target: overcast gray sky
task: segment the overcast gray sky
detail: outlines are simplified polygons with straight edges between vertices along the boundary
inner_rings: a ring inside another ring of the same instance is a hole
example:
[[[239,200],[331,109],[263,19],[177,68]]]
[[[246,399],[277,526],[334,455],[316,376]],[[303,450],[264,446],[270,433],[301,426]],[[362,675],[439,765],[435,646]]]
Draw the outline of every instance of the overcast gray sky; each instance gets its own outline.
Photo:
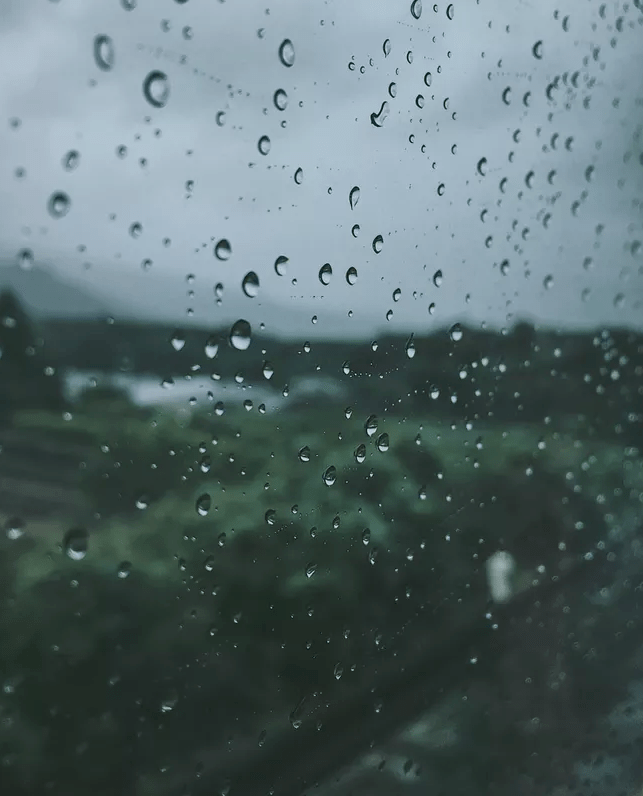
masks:
[[[556,325],[641,324],[643,291],[643,166],[640,160],[643,64],[641,13],[632,3],[581,1],[558,13],[555,0],[457,0],[453,4],[425,2],[417,20],[407,0],[260,0],[137,0],[131,11],[122,0],[4,0],[0,6],[0,83],[2,168],[0,245],[8,254],[30,246],[37,261],[55,267],[65,278],[117,299],[117,312],[210,324],[237,317],[266,323],[268,333],[301,335],[370,334],[389,327],[422,333],[455,318],[502,325],[526,316]],[[164,107],[154,108],[144,97],[143,80],[153,69],[166,73],[170,92]],[[93,54],[95,36],[110,36],[114,55],[111,69],[100,69]],[[71,197],[69,213],[56,220],[48,212],[48,198],[58,190]],[[256,298],[245,297],[241,285],[246,272],[255,271],[261,283]],[[294,65],[283,66],[278,49],[285,37],[294,43]],[[213,257],[213,243],[228,238],[233,251],[226,262]],[[381,127],[373,126],[370,116],[386,101],[390,110]],[[81,156],[75,169],[66,171],[62,159],[72,149]],[[324,262],[332,265],[331,283],[322,286],[317,275]],[[279,111],[272,100],[277,88],[287,92],[287,109]],[[289,258],[285,276],[275,273],[273,263],[280,254]],[[351,210],[348,194],[353,186],[361,188],[357,205]],[[221,306],[215,306],[213,287],[224,284]],[[258,152],[260,137],[270,137],[269,153]],[[349,286],[345,274],[356,267],[358,281]],[[381,253],[374,253],[372,243],[381,234]],[[129,231],[137,221],[143,229],[136,238]]]

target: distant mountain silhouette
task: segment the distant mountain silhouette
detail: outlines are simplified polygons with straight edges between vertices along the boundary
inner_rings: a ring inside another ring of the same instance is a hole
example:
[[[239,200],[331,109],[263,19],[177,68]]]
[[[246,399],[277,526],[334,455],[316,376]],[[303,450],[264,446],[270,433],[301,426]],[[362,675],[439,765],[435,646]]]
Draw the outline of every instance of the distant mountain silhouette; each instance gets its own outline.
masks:
[[[42,266],[34,266],[28,269],[23,268],[16,264],[0,261],[0,292],[8,290],[18,297],[22,305],[35,317],[88,318],[108,315],[113,311],[111,302],[102,300],[97,295],[60,278],[54,271]]]

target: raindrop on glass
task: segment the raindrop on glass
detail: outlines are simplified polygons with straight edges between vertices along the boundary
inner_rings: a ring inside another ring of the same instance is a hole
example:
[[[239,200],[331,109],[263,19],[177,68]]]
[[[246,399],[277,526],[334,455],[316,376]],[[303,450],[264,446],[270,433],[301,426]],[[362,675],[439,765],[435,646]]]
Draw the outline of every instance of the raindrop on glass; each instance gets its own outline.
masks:
[[[376,127],[382,127],[386,118],[390,112],[390,108],[388,102],[383,101],[378,112],[371,113],[370,118],[372,125]]]
[[[336,479],[336,467],[331,465],[324,472],[323,477],[323,481],[325,485],[330,487],[335,483]]]
[[[230,331],[229,340],[231,346],[239,351],[247,350],[251,343],[251,327],[247,320],[240,319],[234,323]]]
[[[391,51],[391,44],[390,39],[386,39],[383,43],[382,47],[385,58],[386,56],[387,58]]]
[[[376,442],[376,446],[379,452],[385,452],[389,450],[390,445],[389,438],[388,434],[384,433],[378,437]]]
[[[108,71],[112,69],[114,65],[114,47],[112,39],[106,35],[98,35],[94,38],[93,47],[94,57],[97,67],[103,71]]]
[[[244,277],[242,281],[242,289],[246,296],[253,298],[257,296],[259,291],[259,276],[253,271],[249,271]]]
[[[73,171],[78,167],[80,159],[80,153],[76,150],[71,150],[66,153],[63,159],[63,166],[65,170],[69,171]]]
[[[421,16],[422,12],[422,0],[414,0],[411,4],[410,10],[412,15],[414,19],[419,20]]]
[[[370,415],[367,419],[364,426],[366,433],[369,437],[374,435],[377,431],[378,425],[378,420],[376,415]]]
[[[282,42],[279,47],[279,58],[282,64],[287,67],[292,67],[295,61],[295,52],[293,44],[290,39],[286,38]]]
[[[72,529],[65,535],[63,543],[63,548],[66,555],[71,559],[77,561],[84,559],[88,550],[88,532],[84,529]]]
[[[203,493],[197,498],[195,506],[197,513],[201,516],[205,516],[209,513],[211,506],[211,496],[207,493]]]
[[[285,276],[287,272],[287,265],[289,258],[283,255],[276,258],[274,265],[274,269],[278,276]]]
[[[205,352],[207,357],[212,359],[217,356],[219,346],[217,341],[215,337],[210,337],[206,343],[205,348]]]
[[[363,444],[359,444],[356,448],[354,452],[354,457],[357,463],[364,463],[366,456],[366,446]]]
[[[145,98],[149,104],[156,108],[161,108],[165,106],[168,100],[170,91],[168,78],[166,74],[159,70],[152,70],[145,78],[143,84],[143,93]]]
[[[298,454],[300,461],[305,462],[310,462],[310,448],[307,446],[305,446],[300,449]]]
[[[58,219],[62,218],[69,212],[71,205],[71,201],[68,195],[64,192],[60,191],[55,191],[49,198],[47,207],[49,213],[53,218]]]
[[[273,96],[273,101],[276,108],[280,111],[285,111],[287,107],[288,103],[288,98],[285,90],[281,89],[277,89]]]
[[[358,276],[357,270],[353,265],[347,269],[346,276],[346,280],[348,284],[352,286],[356,283]]]
[[[349,204],[351,209],[354,210],[359,201],[360,195],[360,190],[358,186],[354,186],[349,193]]]
[[[463,337],[463,332],[462,328],[460,324],[456,323],[450,328],[449,333],[450,339],[455,342],[461,341]]]
[[[216,258],[222,261],[227,261],[230,257],[232,252],[230,242],[226,239],[220,239],[215,245],[214,250],[214,254]]]
[[[543,41],[538,39],[533,46],[532,51],[534,57],[538,59],[542,59],[543,55]]]
[[[263,134],[259,140],[257,145],[259,153],[263,155],[268,155],[270,151],[271,143],[269,137]]]
[[[185,345],[185,337],[182,331],[176,330],[170,338],[170,342],[175,351],[181,351]]]
[[[318,274],[319,280],[323,285],[327,285],[330,283],[332,274],[332,268],[329,263],[325,263],[320,269]]]
[[[383,246],[383,239],[382,235],[378,235],[373,239],[372,245],[373,251],[377,254],[381,253]]]

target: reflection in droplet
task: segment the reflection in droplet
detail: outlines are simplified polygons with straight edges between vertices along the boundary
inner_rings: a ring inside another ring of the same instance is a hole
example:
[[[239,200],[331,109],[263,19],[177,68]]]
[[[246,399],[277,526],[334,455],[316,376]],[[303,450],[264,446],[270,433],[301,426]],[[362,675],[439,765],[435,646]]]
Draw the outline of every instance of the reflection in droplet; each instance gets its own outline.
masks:
[[[257,145],[259,152],[264,156],[269,154],[271,145],[270,139],[266,134],[260,137]]]
[[[216,258],[222,261],[226,261],[230,258],[232,251],[230,242],[226,239],[220,239],[215,245],[214,250],[214,254]]]
[[[47,205],[49,214],[55,219],[59,219],[65,216],[69,212],[71,205],[70,197],[64,192],[60,191],[55,191],[50,197]]]
[[[205,347],[205,353],[208,358],[212,359],[217,356],[219,346],[217,341],[215,337],[210,337],[207,341]]]
[[[94,57],[97,67],[103,71],[108,71],[112,69],[114,65],[114,47],[112,39],[106,35],[97,35],[94,39],[93,47]]]
[[[372,125],[376,127],[382,127],[386,118],[390,112],[390,108],[388,102],[383,101],[378,112],[371,113],[370,118]]]
[[[287,263],[289,262],[289,258],[282,255],[277,257],[274,264],[274,269],[278,276],[285,276],[287,272]]]
[[[288,103],[288,98],[285,90],[281,89],[277,89],[274,93],[273,97],[273,101],[276,108],[280,111],[285,111],[287,107]]]
[[[319,280],[323,285],[327,285],[330,283],[332,275],[332,268],[329,263],[325,263],[319,270]]]
[[[207,493],[203,493],[197,498],[195,506],[197,513],[201,516],[205,516],[209,513],[211,506],[211,496]]]
[[[461,341],[463,337],[463,330],[460,324],[456,323],[451,327],[449,331],[449,335],[452,341],[457,342]]]
[[[323,481],[326,485],[330,487],[335,483],[336,479],[336,467],[331,465],[324,472],[323,477]]]
[[[143,84],[143,93],[146,100],[155,108],[161,108],[165,106],[168,100],[170,91],[168,76],[163,72],[159,70],[152,70],[145,78]]]
[[[229,340],[232,347],[242,351],[248,349],[251,343],[251,327],[247,320],[240,319],[234,323],[230,331]]]
[[[259,291],[259,276],[253,271],[249,271],[244,277],[242,281],[242,289],[246,296],[253,298],[257,296]]]
[[[88,550],[88,532],[84,529],[72,529],[66,533],[63,542],[63,548],[66,555],[71,559],[76,561],[84,559]]]
[[[389,437],[387,433],[382,433],[378,438],[376,442],[376,446],[379,452],[385,452],[389,450],[390,444]]]
[[[354,186],[349,193],[349,204],[351,209],[354,210],[359,201],[360,195],[360,190],[358,186]]]
[[[281,42],[279,49],[279,57],[282,64],[287,67],[292,67],[295,60],[295,52],[293,44],[290,39],[286,38]]]
[[[364,425],[365,430],[368,436],[372,436],[376,433],[378,426],[378,420],[376,415],[370,415],[367,419]]]
[[[170,339],[170,342],[175,351],[181,351],[184,347],[186,342],[184,333],[180,330],[176,330],[172,335]]]

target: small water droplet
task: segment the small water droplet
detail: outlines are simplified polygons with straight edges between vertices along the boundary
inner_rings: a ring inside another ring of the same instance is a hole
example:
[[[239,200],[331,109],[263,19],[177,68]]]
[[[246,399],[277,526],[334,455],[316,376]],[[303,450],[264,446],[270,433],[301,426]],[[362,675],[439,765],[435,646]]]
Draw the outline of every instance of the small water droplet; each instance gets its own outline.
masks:
[[[487,172],[487,157],[481,157],[477,164],[477,171],[480,176],[485,176]]]
[[[362,532],[361,537],[362,542],[365,546],[369,544],[370,542],[371,536],[371,532],[369,528],[365,528]]]
[[[135,239],[139,238],[143,230],[141,222],[133,222],[129,228],[129,233],[131,237]]]
[[[366,433],[369,437],[373,436],[377,432],[378,426],[378,419],[376,415],[370,415],[367,419],[364,426]]]
[[[279,58],[282,64],[287,67],[292,67],[295,61],[295,52],[293,44],[290,39],[286,38],[282,42],[279,47]]]
[[[441,270],[439,269],[434,273],[433,278],[433,283],[436,287],[440,287],[442,283],[443,279],[443,274]]]
[[[388,433],[382,433],[378,438],[376,442],[376,446],[379,452],[384,452],[388,451],[390,446],[389,437]]]
[[[543,40],[539,40],[534,43],[532,49],[532,53],[534,57],[538,59],[542,59],[543,55]]]
[[[351,209],[354,210],[359,201],[360,195],[360,189],[358,186],[354,186],[349,193],[349,204]]]
[[[382,46],[383,51],[385,58],[386,56],[387,58],[391,51],[391,44],[390,39],[385,39]]]
[[[328,263],[326,263],[320,268],[318,276],[319,280],[323,285],[327,285],[330,283],[332,275],[332,266]]]
[[[412,15],[414,19],[419,20],[421,16],[422,12],[422,0],[414,0],[411,4],[410,10]]]
[[[372,125],[376,127],[382,127],[386,118],[390,112],[390,108],[388,102],[383,101],[378,112],[371,113],[370,118]]]
[[[185,345],[185,335],[181,330],[177,330],[171,335],[170,342],[175,351],[181,351]]]
[[[357,270],[353,265],[347,269],[346,276],[346,280],[349,285],[353,285],[357,282],[358,274]]]
[[[217,126],[223,127],[225,125],[226,115],[225,111],[218,111],[215,118]]]
[[[47,207],[49,213],[53,218],[58,219],[63,218],[69,212],[71,205],[70,197],[64,192],[60,191],[55,191],[49,198]]]
[[[408,340],[405,347],[405,351],[408,358],[410,359],[414,358],[416,351],[413,335],[411,335]]]
[[[317,569],[317,564],[313,562],[311,562],[306,565],[305,572],[307,578],[311,578],[315,573]]]
[[[66,555],[71,559],[77,561],[84,559],[86,557],[88,549],[88,532],[84,529],[73,529],[66,532],[63,542],[63,548]]]
[[[323,477],[323,481],[325,485],[330,487],[335,483],[336,479],[336,467],[331,465],[324,472]]]
[[[215,562],[214,556],[212,555],[208,555],[210,556],[207,556],[204,562],[204,567],[206,571],[211,572],[214,570]]]
[[[108,71],[112,69],[114,65],[114,47],[112,39],[106,35],[98,35],[94,37],[93,47],[94,57],[97,67],[103,71]]]
[[[337,663],[334,668],[333,673],[336,680],[342,679],[341,678],[344,670],[342,665],[341,663]]]
[[[251,343],[251,327],[247,320],[240,319],[234,323],[230,331],[229,340],[232,347],[240,351],[247,350]]]
[[[301,185],[303,181],[303,170],[300,166],[295,172],[294,176],[294,180],[297,185]]]
[[[257,145],[259,153],[265,156],[269,154],[271,145],[270,138],[266,135],[262,135],[259,140]]]
[[[288,103],[288,99],[286,91],[283,89],[277,89],[274,93],[273,98],[273,102],[276,108],[280,111],[285,111],[287,107]]]
[[[201,516],[205,516],[209,513],[211,506],[211,496],[207,493],[203,493],[196,499],[196,503],[195,505],[197,513]]]
[[[548,290],[552,288],[554,284],[554,279],[553,275],[550,274],[545,277],[543,281],[543,285],[546,290]]]
[[[215,245],[214,249],[214,253],[215,257],[221,261],[226,261],[230,258],[232,251],[230,242],[226,239],[220,239]]]
[[[242,281],[242,289],[246,296],[253,298],[257,296],[259,291],[259,276],[253,271],[249,271],[244,277]]]
[[[365,461],[366,455],[366,446],[362,443],[357,446],[354,452],[354,457],[357,462],[361,464]]]
[[[145,78],[143,84],[143,93],[145,98],[149,104],[156,108],[161,108],[165,106],[169,98],[170,89],[167,75],[163,72],[159,70],[152,70]]]
[[[298,454],[300,461],[305,462],[310,462],[310,448],[307,446],[305,446],[300,449]]]
[[[381,253],[383,246],[383,239],[382,235],[377,235],[373,240],[372,245],[373,251],[377,254]]]
[[[427,491],[426,486],[421,486],[418,492],[418,495],[419,499],[423,501],[427,499]]]

